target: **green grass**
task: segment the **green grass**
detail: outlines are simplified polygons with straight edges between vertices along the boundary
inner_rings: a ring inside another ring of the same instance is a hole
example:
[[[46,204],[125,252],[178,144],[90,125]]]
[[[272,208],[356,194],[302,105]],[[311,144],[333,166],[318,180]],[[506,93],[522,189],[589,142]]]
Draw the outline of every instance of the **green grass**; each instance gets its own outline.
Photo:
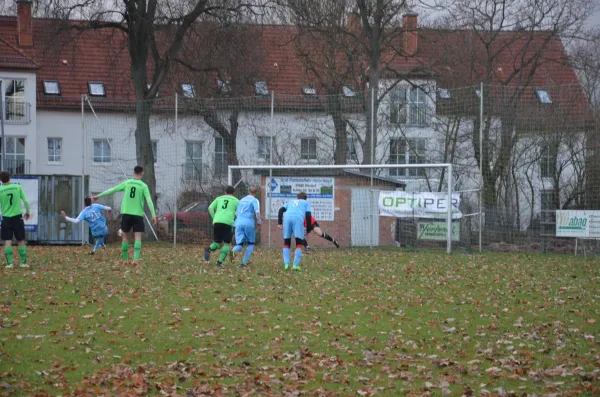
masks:
[[[564,256],[503,254],[474,256],[388,250],[317,250],[304,257],[301,273],[282,270],[279,250],[256,250],[252,266],[244,270],[228,263],[224,271],[201,262],[202,249],[190,246],[173,248],[145,244],[141,269],[126,268],[119,263],[120,249],[113,245],[106,254],[89,257],[82,247],[29,247],[30,270],[0,270],[0,395],[69,395],[73,394],[184,395],[296,395],[421,395],[428,391],[433,395],[492,394],[534,392],[538,394],[587,395],[598,394],[600,322],[600,272],[597,260]]]

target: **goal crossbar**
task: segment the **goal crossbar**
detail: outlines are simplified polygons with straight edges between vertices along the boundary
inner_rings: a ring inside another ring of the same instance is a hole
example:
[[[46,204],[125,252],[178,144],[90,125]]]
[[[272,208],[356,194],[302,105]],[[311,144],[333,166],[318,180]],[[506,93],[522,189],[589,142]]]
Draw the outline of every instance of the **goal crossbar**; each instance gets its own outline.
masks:
[[[289,170],[293,169],[297,170],[301,169],[306,170],[320,170],[327,169],[336,170],[359,169],[373,170],[378,169],[419,168],[435,168],[439,169],[446,168],[447,183],[448,187],[447,192],[448,208],[446,217],[447,235],[447,254],[451,254],[452,250],[452,207],[453,165],[448,163],[426,163],[422,164],[382,164],[366,165],[364,164],[310,165],[232,165],[228,166],[228,184],[233,186],[233,170],[265,170],[269,171],[278,170]],[[373,179],[376,176],[371,172],[371,184],[373,184]]]

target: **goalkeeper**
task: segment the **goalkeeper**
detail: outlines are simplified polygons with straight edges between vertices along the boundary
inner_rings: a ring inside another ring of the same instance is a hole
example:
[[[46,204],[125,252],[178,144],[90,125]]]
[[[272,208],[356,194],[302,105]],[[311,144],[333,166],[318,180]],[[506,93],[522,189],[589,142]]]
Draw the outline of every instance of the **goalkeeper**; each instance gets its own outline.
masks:
[[[324,232],[320,227],[316,219],[311,216],[311,223],[307,227],[306,220],[304,220],[304,225],[306,228],[306,232],[307,236],[311,231],[313,231],[322,238],[331,242],[339,249],[339,244],[337,240],[330,235]],[[308,253],[311,249],[305,237],[303,241],[304,248]]]

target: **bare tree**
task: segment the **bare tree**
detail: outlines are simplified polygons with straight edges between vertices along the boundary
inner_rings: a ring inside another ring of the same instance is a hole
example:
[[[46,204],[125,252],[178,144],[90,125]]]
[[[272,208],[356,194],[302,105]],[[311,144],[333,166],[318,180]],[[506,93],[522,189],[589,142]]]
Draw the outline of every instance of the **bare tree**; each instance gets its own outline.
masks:
[[[189,39],[190,31],[199,20],[219,24],[248,20],[264,7],[266,0],[196,0],[189,2],[174,0],[167,1],[149,0],[115,0],[108,2],[101,0],[52,0],[46,2],[40,1],[37,8],[38,12],[63,20],[67,28],[76,30],[105,29],[117,30],[126,36],[127,48],[131,63],[130,74],[136,101],[136,126],[135,137],[137,162],[145,167],[145,180],[156,201],[156,180],[150,131],[150,117],[152,113],[152,102],[181,54],[185,42]],[[81,20],[76,23],[71,22],[72,17]]]
[[[600,208],[600,170],[597,165],[600,160],[600,30],[596,30],[588,40],[579,40],[573,47],[571,54],[571,63],[577,71],[582,86],[590,106],[594,121],[592,128],[588,132],[586,149],[585,186],[585,207],[595,209]]]
[[[416,26],[403,26],[401,17],[410,10],[408,0],[346,0],[342,1],[298,0],[279,0],[285,7],[286,18],[299,28],[300,53],[311,56],[316,53],[315,59],[304,56],[305,63],[310,71],[326,89],[330,93],[340,94],[344,83],[352,83],[358,92],[365,123],[365,136],[355,136],[360,141],[363,155],[362,164],[374,164],[375,148],[378,142],[376,117],[383,99],[401,79],[411,77],[418,67],[407,69],[406,64],[400,61],[416,55],[402,43],[412,37],[416,38]],[[347,123],[341,118],[334,117],[334,124],[336,128],[336,161],[345,161],[344,155]],[[328,105],[329,111],[340,115],[339,103],[334,99]],[[384,79],[394,81],[380,91],[380,83]],[[373,114],[374,120],[370,122]]]
[[[441,38],[437,44],[452,56],[446,58],[447,66],[461,71],[463,85],[482,82],[489,88],[484,95],[484,105],[487,110],[483,121],[483,152],[479,146],[479,134],[480,120],[474,115],[475,120],[472,145],[477,163],[482,165],[484,200],[487,227],[490,231],[500,226],[499,187],[509,171],[514,148],[520,136],[519,120],[522,115],[521,106],[526,95],[531,93],[536,76],[544,65],[554,62],[560,62],[564,50],[563,43],[582,34],[584,22],[593,6],[592,0],[553,0],[542,2],[531,0],[449,0],[447,5],[451,18],[447,19],[448,28],[460,31],[460,35],[447,34],[445,39]],[[510,69],[506,70],[499,66],[505,64],[509,58]],[[500,120],[500,125],[494,128],[494,120]]]

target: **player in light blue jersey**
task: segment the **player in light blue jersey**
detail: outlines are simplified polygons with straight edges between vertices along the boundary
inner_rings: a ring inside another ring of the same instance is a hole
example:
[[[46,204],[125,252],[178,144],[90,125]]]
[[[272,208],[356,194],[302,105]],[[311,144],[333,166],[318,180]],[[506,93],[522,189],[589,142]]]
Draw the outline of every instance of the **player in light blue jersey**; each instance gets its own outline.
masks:
[[[104,241],[105,238],[108,233],[108,229],[106,225],[106,221],[101,211],[105,210],[110,212],[112,211],[110,207],[101,205],[96,203],[92,204],[92,198],[87,196],[84,200],[85,207],[78,216],[77,218],[71,218],[67,216],[64,211],[61,211],[61,215],[68,221],[76,224],[82,221],[87,221],[92,231],[92,237],[96,239],[94,248],[90,253],[90,255],[94,255],[99,248],[106,248]]]
[[[243,245],[246,244],[247,246],[242,262],[241,266],[246,267],[254,249],[256,237],[256,225],[261,225],[260,208],[260,204],[256,197],[259,188],[255,186],[250,186],[248,195],[240,200],[237,208],[236,219],[234,224],[236,245],[232,252],[236,254],[243,250]]]
[[[307,199],[307,195],[304,191],[297,194],[297,199],[288,201],[284,206],[280,208],[278,216],[278,227],[283,228],[284,245],[283,252],[284,268],[289,269],[291,237],[293,233],[296,242],[296,247],[293,265],[293,270],[300,270],[300,265],[305,232],[305,223],[310,224],[312,216],[311,213],[311,206]]]

